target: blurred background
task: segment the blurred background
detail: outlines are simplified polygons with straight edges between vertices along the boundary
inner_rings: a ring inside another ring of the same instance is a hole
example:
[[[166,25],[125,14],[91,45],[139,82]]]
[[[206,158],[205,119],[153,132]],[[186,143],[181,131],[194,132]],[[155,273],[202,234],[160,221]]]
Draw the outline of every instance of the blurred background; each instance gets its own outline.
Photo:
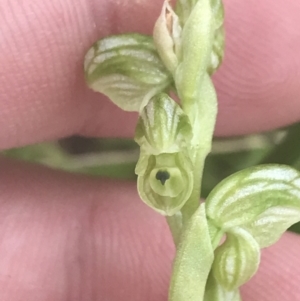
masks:
[[[97,177],[105,177],[135,181],[136,177],[134,170],[139,154],[139,149],[136,143],[130,139],[112,139],[86,138],[78,136],[74,136],[62,140],[38,144],[4,151],[5,156],[45,165],[52,168],[64,170],[70,172],[88,174]],[[229,138],[215,138],[213,142],[213,148],[211,153],[207,159],[204,174],[202,197],[206,197],[216,184],[229,175],[244,168],[259,164],[272,163],[286,164],[300,170],[300,123],[282,129],[262,134],[248,136]],[[289,230],[300,233],[300,222]]]

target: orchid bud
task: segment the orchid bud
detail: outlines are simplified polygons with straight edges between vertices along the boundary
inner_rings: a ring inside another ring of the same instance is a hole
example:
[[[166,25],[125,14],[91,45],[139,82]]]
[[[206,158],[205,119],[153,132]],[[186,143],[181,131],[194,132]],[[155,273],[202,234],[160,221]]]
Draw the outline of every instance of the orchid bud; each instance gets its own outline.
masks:
[[[162,9],[161,13],[155,24],[153,34],[153,38],[158,52],[161,58],[165,65],[173,75],[178,65],[178,61],[180,58],[181,30],[182,31],[179,21],[178,17],[175,13],[167,0],[165,0]]]

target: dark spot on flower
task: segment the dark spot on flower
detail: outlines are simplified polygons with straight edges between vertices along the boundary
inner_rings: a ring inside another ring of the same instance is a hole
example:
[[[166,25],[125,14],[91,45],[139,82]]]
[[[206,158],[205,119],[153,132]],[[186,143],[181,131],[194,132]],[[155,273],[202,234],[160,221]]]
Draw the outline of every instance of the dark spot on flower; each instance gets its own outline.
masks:
[[[164,185],[166,181],[170,178],[170,176],[169,172],[165,171],[158,171],[156,174],[156,179],[160,181],[162,185]]]

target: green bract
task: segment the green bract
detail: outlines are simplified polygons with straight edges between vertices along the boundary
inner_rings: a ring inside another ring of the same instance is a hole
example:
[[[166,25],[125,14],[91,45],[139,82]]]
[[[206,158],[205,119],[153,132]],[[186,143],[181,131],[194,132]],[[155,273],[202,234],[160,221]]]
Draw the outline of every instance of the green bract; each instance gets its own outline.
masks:
[[[86,55],[84,64],[86,80],[89,86],[94,90],[102,93],[106,95],[117,105],[124,110],[129,111],[139,111],[147,102],[150,98],[158,93],[169,89],[172,82],[171,76],[161,61],[154,46],[152,38],[150,37],[138,34],[125,34],[108,37],[100,40],[93,45]]]
[[[207,278],[213,261],[213,249],[210,240],[207,222],[205,216],[205,205],[202,203],[187,224],[183,232],[181,242],[178,247],[177,254],[174,263],[169,295],[169,301],[185,301],[190,300],[192,301],[203,300]]]

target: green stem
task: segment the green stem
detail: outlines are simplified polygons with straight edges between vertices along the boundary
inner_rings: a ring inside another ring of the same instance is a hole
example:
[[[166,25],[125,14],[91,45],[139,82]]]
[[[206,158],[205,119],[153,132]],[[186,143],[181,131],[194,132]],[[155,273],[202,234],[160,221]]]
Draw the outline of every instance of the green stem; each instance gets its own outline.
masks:
[[[179,212],[172,216],[167,216],[166,219],[169,226],[170,230],[172,234],[173,240],[176,248],[179,242],[182,230],[182,216],[181,212]]]
[[[194,187],[190,198],[182,209],[183,219],[183,224],[185,224],[196,210],[200,204],[201,186],[203,171],[206,157],[210,151],[211,147],[217,112],[217,96],[212,82],[208,74],[205,74],[202,80],[201,86],[196,96],[182,98],[182,105],[184,112],[188,115],[193,128],[193,137],[191,142],[192,148],[191,152],[194,159]]]
[[[194,187],[190,197],[184,206],[181,211],[182,213],[183,224],[185,224],[191,217],[195,211],[196,211],[200,204],[201,186],[203,172],[205,161],[206,155],[207,157],[207,152],[204,152],[200,150],[197,153],[195,161],[194,176]]]

